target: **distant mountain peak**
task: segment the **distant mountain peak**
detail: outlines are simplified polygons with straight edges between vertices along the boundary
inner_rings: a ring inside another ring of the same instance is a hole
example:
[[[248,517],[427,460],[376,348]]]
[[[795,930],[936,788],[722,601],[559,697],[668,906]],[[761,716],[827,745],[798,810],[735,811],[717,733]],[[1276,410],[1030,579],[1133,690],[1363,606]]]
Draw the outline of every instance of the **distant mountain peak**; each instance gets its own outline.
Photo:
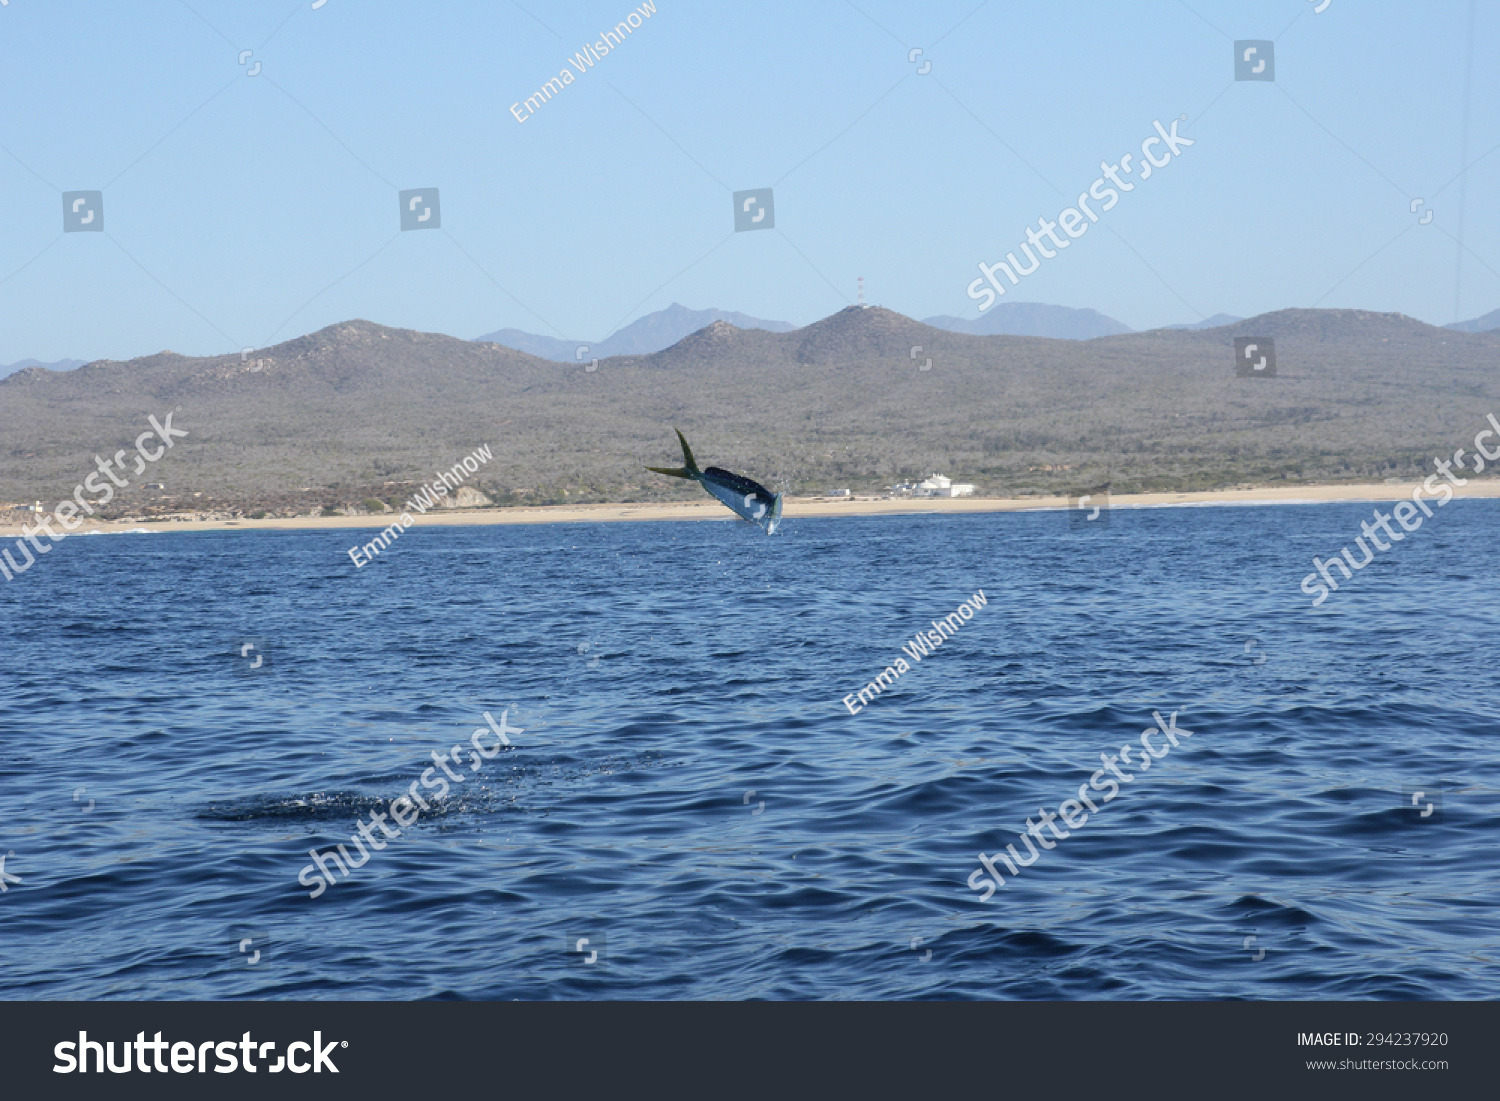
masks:
[[[1472,333],[1488,332],[1500,329],[1500,307],[1484,315],[1467,321],[1457,322],[1444,326],[1449,330]]]
[[[1130,327],[1093,309],[1080,309],[1040,303],[1020,302],[1000,302],[974,320],[945,315],[926,318],[924,323],[935,328],[972,335],[1003,335],[1044,337],[1056,339],[1084,340],[1133,332]]]
[[[586,346],[586,358],[607,358],[615,356],[652,354],[674,346],[690,335],[716,323],[726,323],[736,330],[756,329],[777,332],[790,332],[796,327],[788,323],[762,319],[735,312],[716,309],[694,310],[674,301],[669,307],[638,318],[601,341],[592,341],[552,338],[514,329],[504,329],[478,337],[477,341],[497,343],[544,358],[571,363],[579,358],[578,348]]]
[[[1244,319],[1236,315],[1221,312],[1199,321],[1191,323],[1180,323],[1163,326],[1161,328],[1173,330],[1184,330],[1195,331],[1221,327],[1239,322]]]

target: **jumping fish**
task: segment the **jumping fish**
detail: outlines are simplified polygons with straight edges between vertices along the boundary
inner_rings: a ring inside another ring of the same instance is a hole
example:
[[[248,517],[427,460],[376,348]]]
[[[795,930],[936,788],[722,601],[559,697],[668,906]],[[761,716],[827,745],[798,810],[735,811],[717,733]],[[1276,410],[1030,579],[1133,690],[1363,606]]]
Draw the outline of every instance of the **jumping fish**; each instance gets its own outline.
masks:
[[[707,491],[742,518],[763,527],[767,535],[774,534],[782,518],[782,495],[771,491],[753,480],[714,466],[700,471],[688,443],[680,430],[676,430],[683,450],[684,466],[677,468],[645,468],[660,474],[697,481]]]

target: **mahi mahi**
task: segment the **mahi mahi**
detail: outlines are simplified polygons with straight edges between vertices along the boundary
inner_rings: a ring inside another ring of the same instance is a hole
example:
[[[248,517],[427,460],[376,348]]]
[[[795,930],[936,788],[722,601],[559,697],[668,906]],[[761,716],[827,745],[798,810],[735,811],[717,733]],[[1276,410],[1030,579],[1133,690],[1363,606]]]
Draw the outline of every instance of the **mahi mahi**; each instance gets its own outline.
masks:
[[[713,466],[701,471],[697,465],[688,443],[680,430],[676,430],[683,450],[684,467],[675,468],[645,468],[660,474],[697,481],[707,491],[742,518],[763,527],[767,535],[774,534],[782,518],[782,495],[771,491],[753,480]]]

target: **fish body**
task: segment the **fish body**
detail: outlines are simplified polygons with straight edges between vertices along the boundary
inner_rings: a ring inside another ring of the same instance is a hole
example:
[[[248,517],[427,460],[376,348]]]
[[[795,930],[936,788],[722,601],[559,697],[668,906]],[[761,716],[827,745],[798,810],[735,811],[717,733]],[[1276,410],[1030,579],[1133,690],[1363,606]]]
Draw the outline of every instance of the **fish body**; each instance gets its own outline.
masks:
[[[782,495],[771,491],[753,480],[715,466],[700,470],[685,438],[679,429],[677,433],[683,450],[684,466],[679,468],[646,468],[660,474],[697,481],[703,488],[742,518],[763,527],[768,535],[773,534],[779,525],[782,517]]]

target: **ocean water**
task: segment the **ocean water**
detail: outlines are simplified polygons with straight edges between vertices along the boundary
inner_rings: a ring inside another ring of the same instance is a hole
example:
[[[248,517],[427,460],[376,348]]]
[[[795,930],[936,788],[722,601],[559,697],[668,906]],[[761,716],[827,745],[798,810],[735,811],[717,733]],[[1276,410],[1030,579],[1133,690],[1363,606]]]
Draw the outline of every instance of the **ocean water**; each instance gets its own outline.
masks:
[[[1497,763],[1500,501],[1454,501],[1316,608],[1298,586],[1312,559],[1352,543],[1370,504],[1116,510],[1103,522],[1072,528],[1063,512],[791,520],[771,539],[742,522],[446,527],[424,522],[360,571],[344,552],[369,532],[170,533],[69,539],[0,590],[0,997],[37,999],[664,999],[1486,998],[1500,988],[1500,767]],[[969,876],[1045,811],[1053,811],[1156,720],[1193,732],[983,902]],[[428,809],[316,898],[300,878],[313,850],[351,844],[360,816],[383,812],[415,783]],[[982,589],[988,603],[856,715],[843,702],[902,654],[902,644]],[[445,799],[419,781],[438,753],[459,767]],[[493,757],[460,751],[488,715],[513,733],[476,739]]]

